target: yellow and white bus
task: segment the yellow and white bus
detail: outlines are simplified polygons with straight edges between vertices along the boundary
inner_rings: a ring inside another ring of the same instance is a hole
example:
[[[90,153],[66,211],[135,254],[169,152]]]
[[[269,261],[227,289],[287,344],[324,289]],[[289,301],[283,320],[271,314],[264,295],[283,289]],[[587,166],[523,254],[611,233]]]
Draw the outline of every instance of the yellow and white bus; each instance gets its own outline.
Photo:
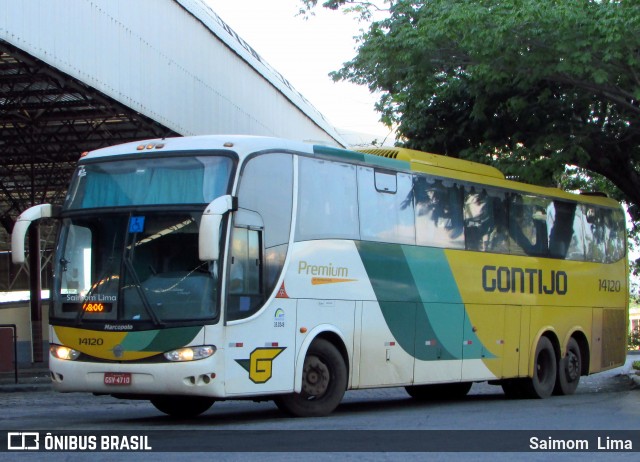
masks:
[[[493,167],[400,148],[358,152],[262,137],[207,136],[149,140],[97,150],[81,157],[62,209],[42,204],[23,213],[14,227],[12,247],[14,261],[24,261],[24,235],[31,222],[50,215],[60,220],[50,312],[50,367],[54,388],[61,392],[87,392],[148,400],[169,415],[192,416],[206,411],[217,399],[273,399],[280,408],[296,416],[322,416],[335,410],[347,390],[380,387],[404,387],[416,400],[466,395],[473,382],[487,381],[502,386],[507,396],[540,397],[574,393],[581,376],[621,365],[625,361],[628,308],[628,286],[624,214],[618,203],[605,197],[579,195],[509,181]]]

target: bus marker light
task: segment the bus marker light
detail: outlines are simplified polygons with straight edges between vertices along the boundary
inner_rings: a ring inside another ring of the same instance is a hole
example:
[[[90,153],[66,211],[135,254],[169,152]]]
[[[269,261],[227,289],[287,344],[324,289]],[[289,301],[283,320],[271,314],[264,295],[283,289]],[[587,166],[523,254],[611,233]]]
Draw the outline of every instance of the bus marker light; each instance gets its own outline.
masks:
[[[232,147],[235,145],[231,142],[226,142],[222,145],[225,147]]]
[[[279,345],[279,343],[277,342],[267,342],[265,345],[265,347],[278,347]]]
[[[307,332],[308,331],[306,327],[301,327],[300,329],[300,333],[304,333],[303,334]]]

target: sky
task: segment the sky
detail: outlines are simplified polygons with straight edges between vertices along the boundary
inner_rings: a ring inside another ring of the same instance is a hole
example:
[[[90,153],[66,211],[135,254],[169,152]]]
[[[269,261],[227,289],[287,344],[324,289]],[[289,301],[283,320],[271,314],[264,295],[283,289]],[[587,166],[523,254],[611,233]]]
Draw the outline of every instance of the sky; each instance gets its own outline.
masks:
[[[316,8],[316,16],[311,16],[306,20],[297,14],[302,4],[301,0],[204,0],[221,18],[267,62],[282,75],[340,131],[351,131],[368,134],[367,141],[387,139],[388,145],[393,142],[388,129],[378,121],[380,116],[373,107],[378,98],[370,93],[366,87],[344,82],[334,82],[327,74],[338,69],[356,55],[356,42],[354,38],[363,26],[352,17],[339,12]]]

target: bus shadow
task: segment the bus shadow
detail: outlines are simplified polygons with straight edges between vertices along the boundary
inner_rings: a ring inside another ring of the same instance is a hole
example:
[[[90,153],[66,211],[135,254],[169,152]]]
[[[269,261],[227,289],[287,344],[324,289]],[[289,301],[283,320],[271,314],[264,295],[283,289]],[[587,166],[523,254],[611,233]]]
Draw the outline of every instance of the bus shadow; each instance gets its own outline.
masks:
[[[224,426],[241,424],[264,423],[286,419],[298,419],[281,411],[272,403],[260,403],[261,409],[252,409],[248,408],[250,402],[236,401],[228,401],[215,404],[210,410],[200,416],[193,418],[178,418],[160,414],[136,418],[129,416],[125,419],[116,419],[111,422],[132,425],[140,424],[150,429],[158,429],[186,425],[191,428]],[[505,395],[500,392],[493,394],[482,394],[470,395],[456,399],[427,400],[423,401],[413,399],[409,397],[400,397],[373,399],[357,399],[357,392],[353,392],[349,399],[341,403],[332,415],[354,415],[378,412],[392,412],[410,409],[422,409],[426,410],[444,407],[451,407],[453,411],[458,405],[476,402],[480,403],[506,400]]]

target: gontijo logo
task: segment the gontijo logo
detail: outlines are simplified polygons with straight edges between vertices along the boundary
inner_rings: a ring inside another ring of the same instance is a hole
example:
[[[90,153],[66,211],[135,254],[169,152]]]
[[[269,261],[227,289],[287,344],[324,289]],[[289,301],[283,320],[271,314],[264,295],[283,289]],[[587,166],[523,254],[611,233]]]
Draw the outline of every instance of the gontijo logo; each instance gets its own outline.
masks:
[[[273,360],[284,351],[287,347],[267,347],[263,348],[256,348],[250,355],[249,359],[236,360],[237,363],[249,372],[249,377],[254,383],[259,384],[265,383],[272,378],[273,364]]]
[[[356,279],[349,279],[349,268],[334,266],[332,262],[327,265],[313,265],[308,263],[307,261],[301,260],[298,265],[298,274],[305,275],[312,275],[311,281],[312,285],[316,285],[337,283],[358,281]]]

